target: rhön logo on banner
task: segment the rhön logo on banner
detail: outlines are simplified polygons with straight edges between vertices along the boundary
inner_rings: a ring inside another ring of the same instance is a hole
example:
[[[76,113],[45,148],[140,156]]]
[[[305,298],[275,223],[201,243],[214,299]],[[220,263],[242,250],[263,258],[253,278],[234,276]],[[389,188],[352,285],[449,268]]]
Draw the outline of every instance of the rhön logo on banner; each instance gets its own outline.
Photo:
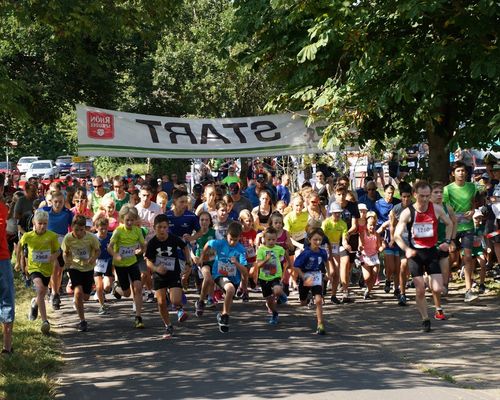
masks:
[[[96,139],[114,139],[114,116],[111,114],[100,112],[95,112],[87,111],[87,123],[88,137]]]

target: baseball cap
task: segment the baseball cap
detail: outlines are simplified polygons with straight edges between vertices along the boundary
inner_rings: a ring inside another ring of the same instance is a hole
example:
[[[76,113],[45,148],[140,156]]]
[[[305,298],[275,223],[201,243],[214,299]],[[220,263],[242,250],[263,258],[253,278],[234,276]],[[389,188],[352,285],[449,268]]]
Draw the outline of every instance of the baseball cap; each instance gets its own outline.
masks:
[[[337,203],[335,202],[330,205],[329,210],[330,213],[334,213],[338,212],[339,213],[343,211],[342,207]]]
[[[261,182],[262,182],[266,181],[266,177],[267,178],[265,174],[263,173],[258,173],[256,177],[256,181]]]
[[[481,176],[482,179],[490,179],[488,173],[483,173]]]
[[[484,216],[482,212],[478,209],[476,209],[473,215],[473,219],[478,217],[482,217]]]
[[[358,210],[368,210],[367,206],[365,206],[367,205],[363,203],[359,203],[358,206]]]

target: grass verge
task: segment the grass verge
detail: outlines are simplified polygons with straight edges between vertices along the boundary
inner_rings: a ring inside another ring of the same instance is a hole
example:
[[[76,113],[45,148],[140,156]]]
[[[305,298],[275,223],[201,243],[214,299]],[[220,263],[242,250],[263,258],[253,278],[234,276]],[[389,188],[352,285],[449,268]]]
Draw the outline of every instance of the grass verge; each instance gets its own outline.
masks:
[[[450,383],[455,384],[457,383],[455,379],[451,375],[443,373],[438,370],[434,368],[429,368],[421,366],[420,368],[422,372],[423,372],[434,377],[441,379]]]
[[[25,288],[24,283],[17,272],[15,275],[16,297],[16,317],[13,332],[13,342],[14,354],[0,357],[0,399],[46,400],[45,399],[54,399],[57,383],[54,375],[62,368],[62,361],[58,337],[53,333],[47,336],[41,334],[40,329],[41,323],[40,318],[32,322],[27,319],[30,301],[34,294],[34,290]]]

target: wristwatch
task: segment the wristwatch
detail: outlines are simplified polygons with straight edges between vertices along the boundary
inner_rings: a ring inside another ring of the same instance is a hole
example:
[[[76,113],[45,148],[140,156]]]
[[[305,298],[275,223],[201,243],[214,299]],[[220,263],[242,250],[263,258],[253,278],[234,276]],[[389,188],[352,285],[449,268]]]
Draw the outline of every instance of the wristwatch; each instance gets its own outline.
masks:
[[[447,239],[443,242],[445,243],[449,244],[447,245],[451,244],[451,239]]]

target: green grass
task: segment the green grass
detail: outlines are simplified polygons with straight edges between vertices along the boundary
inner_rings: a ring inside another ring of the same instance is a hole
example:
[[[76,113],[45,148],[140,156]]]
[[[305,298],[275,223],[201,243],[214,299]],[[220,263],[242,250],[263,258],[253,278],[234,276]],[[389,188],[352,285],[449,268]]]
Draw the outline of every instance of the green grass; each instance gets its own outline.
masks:
[[[421,371],[427,374],[438,378],[453,384],[456,384],[456,380],[451,375],[443,373],[438,370],[434,368],[420,367]]]
[[[40,329],[41,322],[39,317],[35,322],[28,321],[27,317],[30,301],[34,293],[32,289],[26,289],[20,277],[16,274],[15,282],[16,288],[16,318],[13,333],[13,342],[14,354],[10,356],[2,356],[0,360],[0,399],[15,399],[32,400],[53,399],[55,395],[56,383],[56,373],[62,368],[62,358],[59,350],[60,346],[58,337],[52,333],[48,336],[41,334]]]

